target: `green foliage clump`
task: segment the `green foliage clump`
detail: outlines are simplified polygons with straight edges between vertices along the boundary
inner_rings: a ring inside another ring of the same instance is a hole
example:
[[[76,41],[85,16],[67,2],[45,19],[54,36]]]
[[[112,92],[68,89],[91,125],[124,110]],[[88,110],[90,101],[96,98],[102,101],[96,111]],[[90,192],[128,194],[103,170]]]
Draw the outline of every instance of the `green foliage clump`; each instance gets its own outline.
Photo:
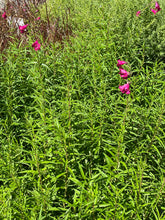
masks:
[[[165,214],[164,205],[165,181],[164,177],[165,163],[164,155],[165,139],[165,116],[164,112],[165,98],[165,85],[164,81],[165,65],[161,60],[160,47],[155,38],[160,40],[163,32],[162,18],[157,13],[155,17],[147,8],[140,17],[136,17],[136,12],[147,5],[149,1],[114,1],[93,0],[88,1],[70,1],[48,2],[48,7],[52,4],[50,20],[54,10],[58,13],[58,6],[62,11],[69,7],[72,24],[73,36],[59,44],[50,42],[41,42],[41,50],[36,51],[31,46],[33,42],[33,36],[28,38],[27,44],[22,46],[14,43],[0,55],[0,149],[0,219],[96,219],[100,220],[105,219],[164,219]],[[117,86],[125,83],[118,75],[117,59],[126,60],[131,68],[131,95],[121,94]],[[156,25],[158,18],[160,26]],[[152,48],[156,51],[154,55]]]

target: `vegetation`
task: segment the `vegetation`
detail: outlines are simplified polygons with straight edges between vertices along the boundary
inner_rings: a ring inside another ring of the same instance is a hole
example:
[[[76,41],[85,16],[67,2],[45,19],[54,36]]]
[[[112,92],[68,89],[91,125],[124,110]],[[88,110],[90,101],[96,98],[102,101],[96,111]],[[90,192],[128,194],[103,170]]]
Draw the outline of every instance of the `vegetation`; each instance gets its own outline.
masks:
[[[161,10],[155,14],[149,9],[155,7],[155,1],[143,0],[125,0],[121,1],[113,0],[50,0],[41,5],[30,4],[17,6],[17,12],[11,7],[13,3],[8,3],[5,10],[7,17],[0,17],[0,44],[1,48],[0,63],[0,213],[0,219],[42,220],[57,219],[80,220],[129,219],[160,220],[165,219],[165,110],[165,50],[164,46],[165,26],[165,1],[159,0]],[[16,24],[10,25],[6,18],[17,16],[24,19],[24,23],[29,25],[21,32]],[[128,79],[121,79],[117,65],[119,59],[128,62],[122,65],[130,74]],[[130,81],[130,94],[122,94],[118,86]],[[140,15],[135,16],[140,9]]]

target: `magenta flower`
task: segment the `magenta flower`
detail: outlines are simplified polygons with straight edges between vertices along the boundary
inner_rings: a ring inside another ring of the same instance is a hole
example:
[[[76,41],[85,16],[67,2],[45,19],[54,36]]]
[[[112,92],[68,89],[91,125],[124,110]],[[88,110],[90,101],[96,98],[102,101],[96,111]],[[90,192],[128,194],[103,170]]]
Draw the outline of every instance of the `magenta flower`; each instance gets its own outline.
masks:
[[[32,48],[33,46],[36,51],[39,50],[40,50],[41,44],[39,44],[37,40],[32,44]]]
[[[130,94],[129,85],[129,83],[125,84],[121,86],[119,86],[119,88],[121,92],[126,94]]]
[[[155,14],[158,12],[154,9],[151,9],[151,11]]]
[[[151,9],[151,11],[155,14],[162,9],[160,7],[157,1],[155,4],[155,9]]]
[[[123,69],[119,68],[120,72],[119,71],[120,76],[124,79],[127,79],[130,73]]]
[[[19,29],[22,34],[23,33],[24,33],[26,29],[29,24],[25,24],[27,25],[19,26]]]
[[[157,12],[161,10],[160,6],[159,5],[157,1],[155,4],[155,9],[157,9]]]
[[[129,75],[128,74],[119,75],[122,77],[120,78],[127,79]]]
[[[116,61],[119,63],[117,63],[117,67],[119,67],[120,69],[121,65],[127,64],[127,62],[125,61],[121,61],[120,59]]]
[[[40,20],[40,17],[38,17],[34,20]]]
[[[137,17],[140,15],[141,11],[137,11],[136,14]]]
[[[2,18],[6,19],[7,17],[6,12],[5,11],[2,15]]]
[[[119,68],[119,72],[120,70],[119,74],[123,75],[124,74],[128,74],[128,72],[124,69]]]

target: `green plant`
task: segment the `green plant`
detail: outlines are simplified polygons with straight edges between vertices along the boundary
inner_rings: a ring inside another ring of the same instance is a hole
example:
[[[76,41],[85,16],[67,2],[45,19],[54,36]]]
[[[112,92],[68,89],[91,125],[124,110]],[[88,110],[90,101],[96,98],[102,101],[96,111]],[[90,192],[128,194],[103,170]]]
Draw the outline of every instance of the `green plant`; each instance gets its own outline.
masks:
[[[13,37],[11,42],[5,48],[0,56],[0,161],[0,219],[88,219],[115,219],[164,219],[165,214],[164,203],[165,184],[164,179],[165,113],[164,115],[165,93],[164,72],[165,66],[158,51],[154,58],[151,43],[155,44],[151,25],[156,32],[156,19],[160,19],[159,26],[165,17],[153,17],[148,11],[140,17],[136,17],[136,13],[142,3],[146,5],[149,1],[110,1],[62,1],[54,7],[55,1],[47,2],[47,13],[43,12],[45,5],[41,10],[41,18],[47,27],[57,21],[53,14],[60,6],[59,19],[59,31],[61,26],[62,16],[66,9],[70,10],[69,22],[72,28],[72,36],[64,37],[58,41],[41,34],[48,32],[35,29],[33,25],[27,27],[28,32],[17,40]],[[131,74],[130,95],[122,94],[118,88],[123,82],[118,73],[117,63],[118,59],[129,61],[131,68]],[[31,44],[37,39],[41,45],[40,50],[35,51]],[[26,42],[21,41],[27,35]],[[48,25],[47,14],[50,21]]]

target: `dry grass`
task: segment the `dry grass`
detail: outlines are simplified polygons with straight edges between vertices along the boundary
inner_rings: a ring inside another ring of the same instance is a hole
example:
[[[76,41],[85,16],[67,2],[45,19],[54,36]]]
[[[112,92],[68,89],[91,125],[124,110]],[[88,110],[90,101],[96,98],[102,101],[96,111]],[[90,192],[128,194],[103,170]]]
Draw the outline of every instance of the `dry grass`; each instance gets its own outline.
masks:
[[[43,20],[38,6],[41,1],[35,2],[32,0],[28,4],[17,1],[16,3],[9,1],[6,5],[5,9],[1,12],[0,21],[0,50],[1,52],[10,45],[13,41],[17,41],[19,46],[21,41],[21,45],[25,45],[28,41],[30,35],[35,37],[36,40],[41,39],[47,44],[54,43],[58,41],[62,44],[64,39],[69,39],[69,36],[72,35],[72,30],[68,15],[69,15],[70,11],[71,10],[67,9],[67,13],[62,17],[58,17],[54,20],[50,19],[47,10],[46,6],[46,12],[47,16],[46,20]],[[22,34],[19,30],[20,20],[22,20],[25,24],[29,24],[27,31]],[[2,15],[6,11],[7,19],[3,18]],[[38,16],[41,18],[37,21]]]

